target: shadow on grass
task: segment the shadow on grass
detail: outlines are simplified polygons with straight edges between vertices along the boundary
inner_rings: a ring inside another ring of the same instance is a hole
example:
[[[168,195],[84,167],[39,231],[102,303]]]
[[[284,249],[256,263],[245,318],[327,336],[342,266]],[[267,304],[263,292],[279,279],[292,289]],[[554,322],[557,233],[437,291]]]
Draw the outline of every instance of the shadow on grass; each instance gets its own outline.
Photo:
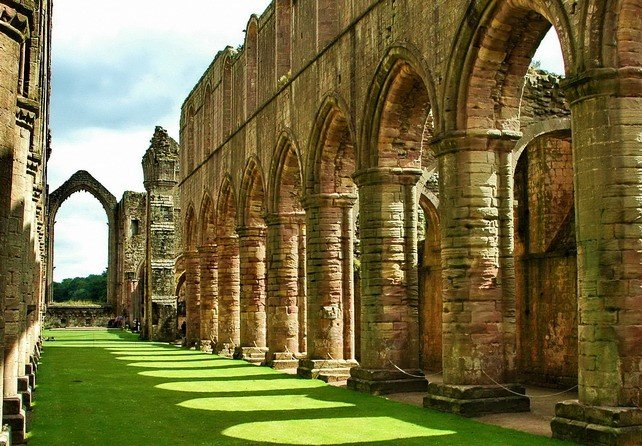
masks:
[[[117,360],[113,352],[104,348],[56,348],[56,341],[45,345],[44,359],[38,375],[37,407],[34,413],[30,446],[135,444],[142,445],[333,444],[412,445],[534,445],[563,444],[552,440],[476,422],[326,385],[318,381],[303,380],[274,371],[219,358],[210,362],[212,368],[177,367],[186,361],[165,360],[166,369],[139,371],[124,360]],[[131,334],[115,334],[123,342],[132,342]],[[217,361],[225,366],[215,368]]]

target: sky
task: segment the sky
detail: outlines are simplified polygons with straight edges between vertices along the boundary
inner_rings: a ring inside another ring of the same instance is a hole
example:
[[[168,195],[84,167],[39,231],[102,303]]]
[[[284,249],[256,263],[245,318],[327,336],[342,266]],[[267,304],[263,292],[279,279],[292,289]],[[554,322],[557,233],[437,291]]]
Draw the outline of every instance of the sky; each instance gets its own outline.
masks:
[[[108,2],[81,0],[56,0],[53,15],[52,96],[51,120],[53,153],[49,163],[48,178],[51,193],[79,169],[87,170],[119,200],[125,190],[143,191],[141,160],[156,125],[162,125],[177,141],[181,104],[218,52],[228,45],[236,47],[244,42],[244,30],[251,14],[261,14],[271,0],[181,0],[179,10],[173,0],[112,0]],[[56,216],[54,266],[54,281],[103,272],[107,264],[107,220],[103,207],[88,193],[76,193],[66,200]],[[542,68],[557,72],[563,72],[559,47],[555,33],[551,32],[544,40],[536,57]]]

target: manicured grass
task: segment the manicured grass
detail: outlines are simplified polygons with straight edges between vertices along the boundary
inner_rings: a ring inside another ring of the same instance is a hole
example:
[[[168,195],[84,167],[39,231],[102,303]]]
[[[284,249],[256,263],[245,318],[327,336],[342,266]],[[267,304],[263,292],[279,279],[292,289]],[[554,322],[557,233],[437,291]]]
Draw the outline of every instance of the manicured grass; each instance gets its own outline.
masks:
[[[52,331],[44,334],[56,338],[47,342],[37,376],[38,383],[29,444],[33,446],[79,445],[208,445],[273,444],[314,445],[345,444],[410,445],[546,445],[564,443],[395,402],[327,385],[317,380],[303,380],[262,367],[192,351],[181,350],[166,344],[139,342],[134,334],[117,331]]]

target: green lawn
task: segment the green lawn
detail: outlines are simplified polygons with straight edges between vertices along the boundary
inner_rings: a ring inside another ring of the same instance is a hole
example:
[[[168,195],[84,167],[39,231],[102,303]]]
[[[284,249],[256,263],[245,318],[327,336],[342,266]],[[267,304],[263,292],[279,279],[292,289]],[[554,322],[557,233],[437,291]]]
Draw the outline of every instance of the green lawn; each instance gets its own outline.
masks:
[[[564,444],[545,438],[492,426],[327,385],[317,380],[304,380],[243,362],[176,348],[166,344],[139,342],[136,335],[118,331],[52,331],[44,334],[55,339],[47,342],[38,371],[38,380],[29,446],[79,445],[191,445],[282,444],[306,445],[353,444],[426,445],[539,445]]]

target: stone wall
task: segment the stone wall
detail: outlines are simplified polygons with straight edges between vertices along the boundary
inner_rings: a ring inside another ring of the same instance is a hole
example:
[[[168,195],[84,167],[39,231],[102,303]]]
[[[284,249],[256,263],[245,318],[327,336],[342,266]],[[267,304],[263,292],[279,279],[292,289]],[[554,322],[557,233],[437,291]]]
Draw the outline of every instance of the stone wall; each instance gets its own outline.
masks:
[[[44,322],[44,328],[94,327],[108,327],[109,321],[114,319],[114,307],[73,307],[61,305],[50,305],[47,309]]]
[[[124,316],[127,321],[141,320],[143,315],[143,296],[139,287],[144,271],[144,263],[146,252],[147,217],[146,208],[146,194],[127,191],[123,196],[118,206],[119,241],[118,286],[118,296],[116,310],[116,314]]]
[[[256,295],[266,302],[267,362],[277,366],[307,354],[299,369],[302,376],[330,361],[339,369],[358,355],[361,365],[351,368],[350,387],[375,393],[426,389],[419,368],[426,357],[436,366],[439,317],[435,313],[441,308],[441,345],[444,385],[430,384],[425,405],[459,413],[528,409],[528,401],[493,385],[527,377],[527,366],[560,385],[578,376],[580,402],[560,408],[554,426],[558,437],[577,439],[593,428],[584,406],[604,406],[600,422],[618,437],[632,435],[640,442],[640,422],[622,430],[615,420],[618,406],[629,407],[639,421],[642,311],[635,296],[640,275],[639,135],[642,124],[639,69],[642,64],[638,0],[607,4],[603,2],[460,0],[428,2],[418,0],[276,1],[260,16],[249,19],[244,48],[222,50],[184,102],[181,120],[181,173],[179,181],[184,256],[189,254],[185,285],[188,317],[205,313],[213,333],[211,301],[222,311],[243,306],[244,296]],[[253,272],[240,289],[261,290],[250,283],[266,281],[266,295],[230,292],[215,278],[226,268],[219,237],[266,250],[265,273],[256,273],[247,256],[234,254],[234,269]],[[567,80],[528,71],[532,55],[552,24],[560,37]],[[421,269],[417,243],[417,208],[427,199],[434,204],[441,249],[423,246]],[[355,231],[346,224],[357,209],[358,196],[361,290],[355,294],[348,282],[353,249],[345,247]],[[354,295],[360,295],[358,337],[349,332]],[[438,171],[438,194],[423,186],[427,177]],[[266,237],[250,238],[246,222],[267,230]],[[515,165],[522,154],[532,161],[515,177]],[[216,227],[231,228],[230,214],[240,230],[220,234]],[[541,137],[556,158],[537,150]],[[572,239],[577,246],[577,273],[573,273]],[[428,273],[439,269],[441,291]],[[240,344],[256,342],[246,329]],[[359,354],[345,357],[358,338]],[[577,315],[573,314],[574,282],[577,287]],[[209,310],[199,312],[206,294]]]

